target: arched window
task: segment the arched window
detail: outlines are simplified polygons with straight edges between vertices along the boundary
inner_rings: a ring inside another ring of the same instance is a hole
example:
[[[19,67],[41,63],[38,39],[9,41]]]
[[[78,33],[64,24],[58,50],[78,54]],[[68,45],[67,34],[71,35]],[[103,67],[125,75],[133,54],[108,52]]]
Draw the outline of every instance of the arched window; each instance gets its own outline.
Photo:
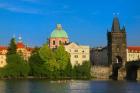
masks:
[[[60,46],[62,43],[60,40],[59,42]]]
[[[55,41],[53,41],[53,45],[55,45]]]

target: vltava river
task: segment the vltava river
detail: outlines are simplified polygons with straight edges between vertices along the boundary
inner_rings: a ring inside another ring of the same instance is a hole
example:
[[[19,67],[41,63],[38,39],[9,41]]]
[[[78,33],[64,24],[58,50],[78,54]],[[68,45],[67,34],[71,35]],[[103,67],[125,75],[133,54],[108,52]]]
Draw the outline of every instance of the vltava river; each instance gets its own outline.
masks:
[[[117,81],[97,81],[91,80],[85,81],[81,80],[65,81],[58,81],[40,80],[0,80],[0,93],[140,93],[140,82],[135,82]]]

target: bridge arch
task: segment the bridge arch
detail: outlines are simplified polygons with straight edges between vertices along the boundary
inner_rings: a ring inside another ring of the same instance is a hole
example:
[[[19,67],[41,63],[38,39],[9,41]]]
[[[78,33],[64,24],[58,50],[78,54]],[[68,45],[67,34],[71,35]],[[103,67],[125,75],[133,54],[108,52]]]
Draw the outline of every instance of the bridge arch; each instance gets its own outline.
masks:
[[[140,67],[140,61],[133,61],[131,62],[127,62],[125,68],[126,66],[126,79],[129,80],[137,80],[138,77],[137,72],[138,74],[138,70]]]
[[[118,72],[119,70],[122,66],[123,61],[121,56],[116,56],[116,62],[112,63],[112,74],[109,78],[114,80],[118,80]]]

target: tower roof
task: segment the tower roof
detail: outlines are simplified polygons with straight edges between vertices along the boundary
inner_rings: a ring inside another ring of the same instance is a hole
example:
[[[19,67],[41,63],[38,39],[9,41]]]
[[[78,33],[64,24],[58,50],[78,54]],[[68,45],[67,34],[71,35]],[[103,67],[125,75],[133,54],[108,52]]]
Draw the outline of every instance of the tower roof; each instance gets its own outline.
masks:
[[[112,31],[116,32],[120,31],[120,26],[118,17],[114,17],[112,25]]]
[[[25,48],[25,46],[22,42],[18,42],[17,44],[17,48]]]
[[[64,31],[61,25],[62,24],[57,24],[57,26],[55,30],[51,33],[51,38],[68,38],[68,36],[66,32],[65,33],[65,29]]]

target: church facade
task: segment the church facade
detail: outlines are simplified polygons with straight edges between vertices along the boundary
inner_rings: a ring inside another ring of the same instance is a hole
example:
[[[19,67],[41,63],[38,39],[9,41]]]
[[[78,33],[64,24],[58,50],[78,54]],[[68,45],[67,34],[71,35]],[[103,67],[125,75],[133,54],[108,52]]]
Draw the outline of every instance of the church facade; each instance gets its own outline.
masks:
[[[67,35],[66,31],[62,28],[61,24],[57,24],[57,26],[55,30],[52,31],[54,32],[52,32],[50,37],[49,40],[49,47],[52,48],[56,48],[62,44],[66,44],[69,43],[68,35]]]
[[[91,60],[90,59],[90,52],[89,54],[90,49],[89,46],[87,46],[79,45],[73,42],[72,43],[70,42],[69,41],[68,35],[64,29],[62,28],[61,24],[57,24],[56,29],[52,31],[54,32],[51,33],[51,35],[49,39],[49,47],[52,49],[54,49],[60,46],[60,45],[64,45],[65,50],[70,54],[70,61],[72,66],[74,67],[76,65],[82,65],[83,62]]]

